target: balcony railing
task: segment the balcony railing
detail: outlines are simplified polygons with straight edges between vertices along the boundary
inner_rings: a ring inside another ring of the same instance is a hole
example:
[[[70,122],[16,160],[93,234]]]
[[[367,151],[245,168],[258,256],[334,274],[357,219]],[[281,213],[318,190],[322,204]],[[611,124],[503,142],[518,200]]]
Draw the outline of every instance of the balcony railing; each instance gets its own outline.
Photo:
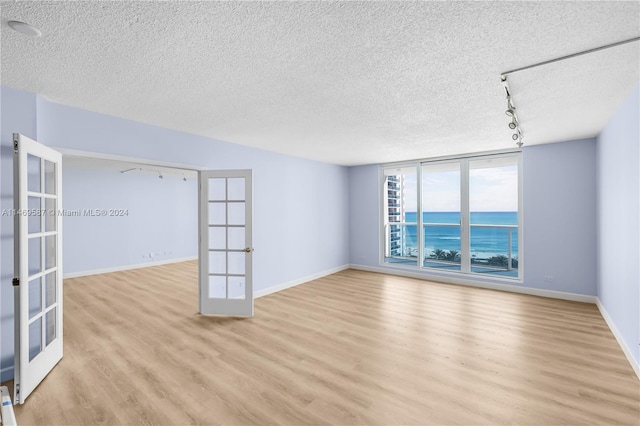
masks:
[[[471,224],[470,226],[472,251],[473,251],[473,230],[486,229],[502,229],[506,230],[507,234],[507,254],[506,265],[490,265],[493,266],[505,266],[508,271],[514,270],[513,261],[513,255],[512,251],[513,239],[513,230],[518,231],[518,225],[505,225],[483,224]]]
[[[518,234],[518,225],[476,224],[471,224],[469,231],[470,258],[467,267],[471,272],[495,274],[516,277],[518,268],[518,259],[514,257],[513,246]],[[460,240],[460,223],[422,223],[424,241],[423,246],[433,232],[427,235],[427,228],[443,228],[439,234],[444,235],[442,239],[450,242],[446,245],[428,247],[423,247],[423,267],[428,267],[461,270],[461,249],[460,242],[456,245],[454,240]],[[391,263],[403,263],[416,265],[418,255],[418,244],[415,229],[418,223],[412,222],[392,222],[385,225],[385,256]],[[484,258],[477,258],[474,253],[488,252],[492,249],[478,246],[491,244],[500,245],[493,248],[493,254]],[[413,227],[409,240],[407,240],[407,227]],[[506,236],[506,248],[504,245]],[[400,248],[396,245],[400,242]]]

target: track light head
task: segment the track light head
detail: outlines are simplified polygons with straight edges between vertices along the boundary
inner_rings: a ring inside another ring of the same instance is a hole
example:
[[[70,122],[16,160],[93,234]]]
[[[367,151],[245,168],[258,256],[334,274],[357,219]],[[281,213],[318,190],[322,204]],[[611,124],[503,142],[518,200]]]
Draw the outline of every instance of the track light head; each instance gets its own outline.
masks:
[[[511,96],[509,94],[507,97],[507,109],[505,112],[506,115],[510,117],[513,117],[515,113],[515,108],[511,100]]]
[[[514,120],[508,124],[509,128],[512,129],[516,129],[517,125],[516,121]]]
[[[515,133],[512,135],[512,139],[515,141],[518,140],[519,136],[517,133]]]

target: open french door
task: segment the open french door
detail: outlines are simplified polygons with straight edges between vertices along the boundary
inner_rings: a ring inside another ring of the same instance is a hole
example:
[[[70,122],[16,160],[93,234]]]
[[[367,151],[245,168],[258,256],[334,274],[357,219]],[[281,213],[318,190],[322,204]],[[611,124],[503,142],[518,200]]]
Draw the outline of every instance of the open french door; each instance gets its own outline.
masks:
[[[226,171],[199,171],[199,310],[201,314],[253,317],[252,253],[252,170],[228,170]]]
[[[14,233],[14,257],[15,277],[13,281],[15,298],[15,348],[14,393],[15,403],[22,403],[61,359],[63,354],[62,265],[61,216],[57,213],[61,207],[61,154],[20,134],[14,134],[14,206],[15,210]]]

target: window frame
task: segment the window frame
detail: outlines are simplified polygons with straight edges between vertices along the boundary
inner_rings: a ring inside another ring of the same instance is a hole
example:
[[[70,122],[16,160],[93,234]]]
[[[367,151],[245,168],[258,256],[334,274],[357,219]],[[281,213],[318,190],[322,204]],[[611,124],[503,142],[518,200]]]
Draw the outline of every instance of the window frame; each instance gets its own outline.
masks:
[[[524,277],[525,256],[524,250],[523,171],[522,150],[505,150],[499,151],[471,154],[460,156],[450,156],[381,164],[379,168],[380,219],[379,258],[379,265],[386,268],[403,269],[459,278],[482,278],[511,283],[523,283]],[[518,236],[518,273],[516,277],[509,277],[471,271],[470,190],[470,173],[469,162],[475,160],[502,158],[513,157],[517,166],[518,208],[517,230]],[[423,266],[424,252],[424,238],[422,192],[423,165],[457,162],[460,166],[460,220],[461,258],[460,271],[451,271]],[[385,182],[387,174],[386,169],[414,168],[416,175],[416,202],[417,209],[416,216],[418,255],[415,265],[385,262],[386,240],[386,225],[388,209],[385,195],[386,187]]]

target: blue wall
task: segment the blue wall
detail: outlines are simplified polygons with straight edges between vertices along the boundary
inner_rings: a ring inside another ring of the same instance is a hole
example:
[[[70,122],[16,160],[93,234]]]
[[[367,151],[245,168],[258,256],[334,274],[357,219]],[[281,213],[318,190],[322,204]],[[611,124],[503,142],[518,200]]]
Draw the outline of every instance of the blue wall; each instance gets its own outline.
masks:
[[[129,173],[123,174],[118,171],[63,167],[63,201],[65,211],[89,209],[126,209],[126,216],[67,216],[63,218],[63,268],[65,275],[74,273],[99,270],[173,259],[181,259],[197,256],[198,235],[197,230],[197,181],[194,177],[184,182],[181,176],[164,173],[164,178],[159,180],[158,175]]]
[[[598,294],[601,302],[636,363],[640,363],[640,175],[640,83],[625,100],[603,130],[597,140],[598,192]]]
[[[525,274],[524,285],[529,287],[595,296],[597,291],[597,279],[596,190],[596,147],[595,138],[575,141],[532,146],[523,149],[524,240]],[[554,278],[552,282],[544,281],[545,276]]]
[[[350,256],[351,264],[375,267],[379,265],[381,224],[380,220],[381,210],[381,191],[379,183],[379,165],[366,165],[349,168],[349,190],[350,194],[349,217],[350,243]]]
[[[596,178],[595,159],[596,145],[594,139],[583,140],[525,147],[523,151],[524,282],[513,286],[556,291],[592,296],[596,296]],[[379,266],[380,192],[379,165],[368,165],[350,168],[350,256],[352,264],[389,271],[399,271],[397,267]],[[416,272],[425,277],[447,281],[452,277],[433,271],[419,271],[404,268],[403,272]],[[465,279],[494,285],[498,280],[469,274]],[[544,281],[545,276],[554,277],[552,282]]]
[[[341,267],[349,263],[349,231],[345,213],[348,209],[348,168],[284,155],[99,114],[46,101],[41,96],[2,87],[2,205],[12,209],[12,171],[11,132],[20,132],[46,145],[168,162],[189,164],[214,169],[252,169],[254,181],[253,261],[254,291],[263,290]],[[94,243],[82,239],[82,231],[87,223],[73,222],[67,217],[64,243],[65,264],[71,271],[142,263],[141,253],[148,249],[134,241],[123,250],[120,243],[101,252],[102,258],[97,260],[86,253],[80,253],[75,241],[84,246]],[[10,282],[13,272],[13,221],[2,219],[1,283],[0,294],[2,298],[0,367],[3,381],[12,376],[13,352],[13,290]],[[93,190],[111,197],[121,189],[123,183],[96,171],[92,173],[66,168],[63,173],[63,208],[85,205],[97,194],[83,193],[84,179],[90,179],[94,184]],[[172,240],[150,241],[154,248],[148,247],[150,251],[173,251],[173,257],[183,257],[189,243],[180,238]],[[106,227],[114,231],[120,224],[115,220]],[[158,193],[149,194],[149,202],[156,203]]]

